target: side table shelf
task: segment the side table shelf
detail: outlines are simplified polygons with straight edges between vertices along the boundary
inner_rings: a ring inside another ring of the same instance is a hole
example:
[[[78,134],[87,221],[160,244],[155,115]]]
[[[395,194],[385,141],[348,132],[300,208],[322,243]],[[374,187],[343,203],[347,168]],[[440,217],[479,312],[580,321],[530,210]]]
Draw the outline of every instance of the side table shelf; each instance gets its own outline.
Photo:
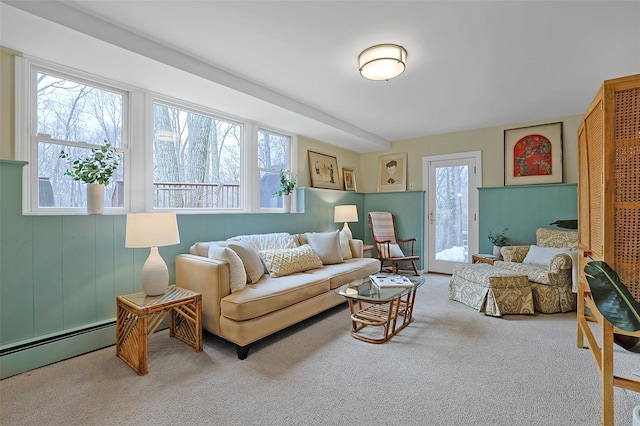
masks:
[[[156,331],[165,318],[170,314],[170,335],[194,348],[196,352],[202,351],[202,337],[201,316],[202,294],[171,285],[163,295],[149,297],[144,293],[140,293],[118,296],[116,310],[116,355],[139,375],[144,375],[148,373],[148,336]]]
[[[493,265],[496,260],[502,260],[502,259],[496,256],[488,254],[475,254],[473,255],[472,256],[472,262],[473,264],[482,263]]]

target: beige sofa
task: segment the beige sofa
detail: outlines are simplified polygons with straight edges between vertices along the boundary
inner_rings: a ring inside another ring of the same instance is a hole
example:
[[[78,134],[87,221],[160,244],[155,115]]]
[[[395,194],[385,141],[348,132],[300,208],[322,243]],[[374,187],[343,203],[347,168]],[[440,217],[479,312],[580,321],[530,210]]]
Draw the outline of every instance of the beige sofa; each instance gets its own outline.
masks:
[[[176,257],[176,285],[202,293],[202,324],[204,329],[236,344],[238,359],[246,359],[251,343],[346,301],[343,297],[336,294],[334,290],[342,285],[378,272],[380,268],[380,260],[362,257],[363,245],[362,240],[348,240],[346,257],[353,257],[333,264],[318,265],[313,269],[276,277],[267,270],[266,263],[264,274],[259,276],[257,282],[247,284],[241,289],[232,292],[230,281],[232,263],[208,258],[211,242],[197,243],[192,246],[189,254],[181,254]],[[293,235],[295,247],[279,248],[259,252],[266,259],[266,253],[286,254],[304,249],[305,234]],[[228,245],[230,241],[216,242],[216,247]],[[299,267],[300,262],[294,259],[292,263]]]
[[[542,228],[537,228],[536,233],[536,246],[506,246],[501,248],[503,261],[494,261],[495,267],[526,275],[531,285],[535,310],[545,313],[568,312],[576,309],[577,273],[577,232]],[[530,251],[535,249],[542,253],[546,250],[549,258],[545,263],[526,263],[528,255],[535,262],[535,258],[530,255]],[[557,253],[553,254],[554,248]]]

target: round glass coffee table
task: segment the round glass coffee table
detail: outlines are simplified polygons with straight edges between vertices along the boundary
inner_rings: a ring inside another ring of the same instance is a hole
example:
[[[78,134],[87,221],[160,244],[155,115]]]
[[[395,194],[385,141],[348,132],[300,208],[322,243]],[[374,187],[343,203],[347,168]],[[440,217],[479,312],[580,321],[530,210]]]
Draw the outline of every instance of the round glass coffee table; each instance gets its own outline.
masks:
[[[346,284],[335,290],[337,294],[347,297],[350,309],[352,324],[352,329],[351,333],[354,338],[371,343],[383,343],[387,341],[409,324],[412,320],[413,307],[415,301],[416,291],[425,281],[425,277],[406,276],[411,283],[404,286],[380,287],[373,283],[370,277],[366,277]],[[365,334],[362,330],[369,326],[376,327],[382,327],[382,337],[376,338],[369,333]]]

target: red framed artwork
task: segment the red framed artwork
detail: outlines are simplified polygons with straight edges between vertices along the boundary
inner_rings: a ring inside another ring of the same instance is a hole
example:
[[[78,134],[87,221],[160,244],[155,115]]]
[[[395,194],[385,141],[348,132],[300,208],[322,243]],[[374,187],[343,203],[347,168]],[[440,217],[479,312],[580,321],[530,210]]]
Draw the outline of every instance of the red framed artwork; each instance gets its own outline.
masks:
[[[563,183],[563,153],[562,122],[504,130],[505,164],[505,177],[504,182],[505,186],[512,185]]]

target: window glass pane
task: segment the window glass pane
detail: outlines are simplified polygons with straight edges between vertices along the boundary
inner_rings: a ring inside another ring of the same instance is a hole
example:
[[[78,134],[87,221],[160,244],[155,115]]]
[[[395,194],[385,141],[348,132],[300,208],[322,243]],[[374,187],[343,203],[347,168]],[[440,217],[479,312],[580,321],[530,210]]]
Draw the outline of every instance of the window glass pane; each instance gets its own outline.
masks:
[[[71,160],[61,159],[59,154],[63,150],[71,155],[71,159],[84,158],[92,153],[90,149],[62,145],[45,142],[38,142],[38,207],[87,207],[86,192],[86,184],[80,181],[76,181],[65,175],[66,170],[71,168]],[[120,165],[111,178],[110,183],[105,186],[105,207],[124,207],[124,162],[121,155]]]
[[[260,208],[283,208],[283,201],[282,197],[274,197],[273,194],[281,189],[279,173],[280,170],[289,171],[289,161],[290,137],[272,133],[262,130],[258,130],[258,167],[260,170]]]
[[[123,95],[67,79],[39,72],[37,76],[37,132],[48,134],[55,139],[70,141],[81,141],[93,144],[101,144],[106,140],[114,147],[122,147],[122,133],[123,119],[122,115],[123,101]]]
[[[282,197],[274,197],[273,194],[280,189],[279,177],[279,173],[269,172],[264,172],[260,171],[260,208],[282,208],[283,204],[283,200]]]
[[[204,115],[156,103],[154,107],[153,169],[154,195],[154,206],[160,208],[240,208],[241,144],[242,126],[216,117]]]
[[[262,130],[258,132],[258,167],[262,169],[279,170],[287,170],[289,165],[288,158],[290,139],[289,137],[271,133]]]
[[[87,206],[86,190],[87,184],[65,175],[66,169],[71,169],[73,160],[88,157],[92,147],[108,142],[114,147],[123,147],[123,110],[126,99],[126,92],[119,92],[69,78],[39,70],[36,75],[35,87],[36,129],[30,130],[30,134],[38,133],[37,154],[38,180],[37,185],[37,207],[80,208]],[[120,164],[105,188],[105,207],[124,207],[124,170],[123,163],[126,152],[121,150],[119,154]],[[60,154],[63,150],[69,154],[70,159],[60,159]],[[50,139],[41,135],[50,135]]]

